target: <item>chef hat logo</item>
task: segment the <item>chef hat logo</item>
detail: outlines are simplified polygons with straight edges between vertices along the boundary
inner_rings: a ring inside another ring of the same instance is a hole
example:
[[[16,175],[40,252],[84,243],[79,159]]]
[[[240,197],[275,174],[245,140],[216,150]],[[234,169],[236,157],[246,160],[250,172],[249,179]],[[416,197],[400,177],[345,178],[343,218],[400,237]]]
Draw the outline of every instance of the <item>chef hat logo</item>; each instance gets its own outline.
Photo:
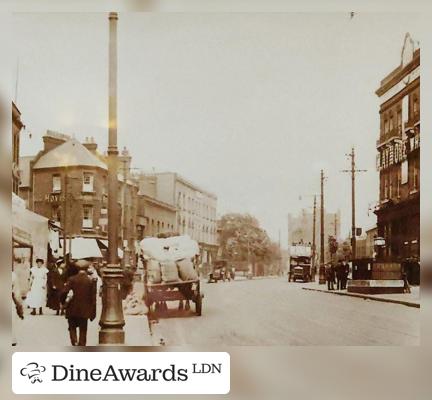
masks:
[[[37,382],[42,382],[42,380],[40,376],[41,374],[42,373],[46,371],[46,369],[44,366],[40,366],[38,363],[34,362],[29,362],[25,367],[20,370],[20,374],[23,376],[27,376],[28,378],[31,382],[33,384]]]

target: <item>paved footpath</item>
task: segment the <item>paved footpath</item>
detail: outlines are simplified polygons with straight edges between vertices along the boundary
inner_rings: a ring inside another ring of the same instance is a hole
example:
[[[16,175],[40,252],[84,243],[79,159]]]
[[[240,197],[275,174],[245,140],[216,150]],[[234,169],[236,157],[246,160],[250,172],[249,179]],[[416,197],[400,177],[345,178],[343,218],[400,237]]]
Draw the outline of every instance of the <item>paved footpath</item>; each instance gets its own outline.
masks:
[[[331,294],[346,296],[357,297],[363,299],[379,301],[384,302],[394,303],[413,307],[420,308],[420,290],[419,286],[415,286],[411,287],[411,293],[385,294],[370,294],[348,293],[347,290],[340,290],[328,291],[326,284],[318,284],[318,282],[311,282],[307,283],[304,283],[302,288],[305,290],[324,292]]]
[[[16,326],[16,335],[19,346],[31,346],[33,350],[38,350],[38,347],[47,346],[70,346],[68,327],[67,321],[65,317],[55,315],[55,311],[45,308],[43,309],[44,315],[30,315],[30,309],[25,309],[25,316],[24,320],[18,320]],[[130,346],[152,346],[152,340],[146,315],[124,315],[125,321],[125,345]],[[98,341],[100,313],[102,308],[100,298],[98,298],[97,311],[97,315],[94,321],[89,321],[87,336],[87,346],[98,346]]]

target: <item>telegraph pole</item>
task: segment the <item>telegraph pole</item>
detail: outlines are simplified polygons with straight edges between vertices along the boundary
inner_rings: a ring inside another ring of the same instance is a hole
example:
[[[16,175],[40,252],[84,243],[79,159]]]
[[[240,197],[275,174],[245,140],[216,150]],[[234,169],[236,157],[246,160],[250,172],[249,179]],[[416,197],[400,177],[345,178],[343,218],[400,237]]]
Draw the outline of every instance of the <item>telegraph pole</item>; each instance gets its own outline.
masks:
[[[334,235],[336,240],[337,238],[337,213],[335,213],[334,218],[334,226],[335,230],[334,233],[335,231]]]
[[[321,179],[320,183],[321,189],[321,193],[320,224],[320,255],[319,278],[319,284],[325,284],[325,265],[324,267],[325,260],[324,255],[325,251],[324,246],[324,172],[325,171],[321,170]]]
[[[360,169],[356,169],[355,158],[355,150],[353,146],[351,153],[347,155],[351,160],[351,168],[348,170],[344,170],[341,172],[350,173],[351,175],[351,179],[352,185],[351,189],[352,195],[352,214],[351,235],[352,260],[356,260],[356,232],[355,209],[355,176],[357,172],[365,172],[368,170]]]
[[[314,273],[313,278],[315,282],[316,269],[315,271],[316,265],[315,267],[316,249],[316,195],[314,195],[313,215],[313,225],[312,244],[312,266]]]
[[[109,135],[108,148],[108,265],[102,269],[103,282],[102,305],[102,312],[99,324],[101,328],[99,332],[99,344],[124,344],[125,338],[125,333],[123,329],[125,323],[123,313],[120,289],[123,276],[123,271],[118,262],[118,227],[119,223],[118,218],[118,178],[117,174],[118,164],[117,133],[117,25],[118,15],[114,12],[109,13],[109,100],[108,131]]]
[[[281,231],[279,228],[278,235],[278,244],[279,254],[278,271],[278,275],[281,270],[282,262],[281,244]]]

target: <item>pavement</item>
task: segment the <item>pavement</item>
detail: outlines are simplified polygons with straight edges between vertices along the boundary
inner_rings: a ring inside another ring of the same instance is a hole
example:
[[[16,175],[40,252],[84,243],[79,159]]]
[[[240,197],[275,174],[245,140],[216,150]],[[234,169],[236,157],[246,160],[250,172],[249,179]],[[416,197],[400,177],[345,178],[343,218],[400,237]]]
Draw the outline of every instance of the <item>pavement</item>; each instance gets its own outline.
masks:
[[[362,299],[369,300],[393,303],[413,307],[420,308],[420,286],[411,286],[411,293],[383,294],[368,294],[348,293],[347,290],[337,290],[329,291],[327,288],[327,284],[320,284],[317,282],[310,282],[308,283],[303,283],[301,287],[305,290],[309,290],[323,292],[336,295],[355,297]]]
[[[330,296],[323,292],[303,290],[303,284],[299,282],[288,283],[286,276],[266,279],[241,279],[228,282],[209,283],[203,282],[201,286],[204,294],[202,316],[198,317],[192,312],[176,312],[176,302],[168,303],[171,309],[165,316],[161,316],[156,324],[151,325],[156,343],[160,341],[169,346],[186,345],[224,345],[228,346],[249,345],[259,346],[264,345],[420,345],[420,309],[403,306],[399,304],[370,301],[364,301],[348,296]]]
[[[55,315],[55,311],[45,307],[43,310],[43,315],[30,315],[31,309],[25,309],[25,316],[24,320],[16,320],[16,329],[15,327],[18,346],[31,346],[35,349],[42,346],[70,346],[68,326],[65,316]],[[152,346],[153,343],[146,315],[124,315],[125,323],[125,346]],[[100,316],[102,308],[100,298],[98,298],[97,311],[97,315],[94,321],[88,323],[87,342],[87,346],[98,346],[99,324]]]

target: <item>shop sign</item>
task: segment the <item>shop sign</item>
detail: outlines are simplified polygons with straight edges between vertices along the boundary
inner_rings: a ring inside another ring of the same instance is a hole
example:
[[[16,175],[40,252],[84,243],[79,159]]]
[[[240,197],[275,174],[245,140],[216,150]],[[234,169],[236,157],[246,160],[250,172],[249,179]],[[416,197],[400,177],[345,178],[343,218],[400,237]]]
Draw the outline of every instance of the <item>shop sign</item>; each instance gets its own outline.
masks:
[[[395,164],[403,163],[407,158],[408,153],[417,149],[420,147],[420,135],[418,132],[416,135],[408,139],[403,140],[396,140],[388,144],[382,151],[378,153],[377,160],[377,169],[382,170],[387,168]]]

